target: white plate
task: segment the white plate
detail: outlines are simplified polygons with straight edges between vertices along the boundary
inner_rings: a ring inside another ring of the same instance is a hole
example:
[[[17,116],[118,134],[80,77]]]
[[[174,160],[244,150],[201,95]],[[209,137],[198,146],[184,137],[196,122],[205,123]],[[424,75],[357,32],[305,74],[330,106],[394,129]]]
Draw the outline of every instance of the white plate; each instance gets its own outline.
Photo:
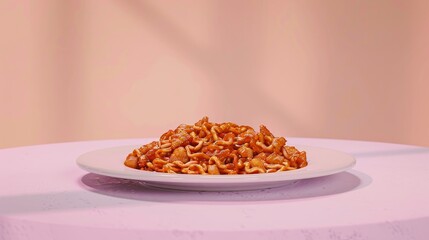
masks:
[[[120,147],[107,148],[88,152],[78,157],[77,164],[84,170],[94,173],[107,176],[125,179],[139,180],[148,185],[162,188],[186,190],[205,191],[225,191],[250,190],[277,187],[292,183],[298,180],[330,175],[347,170],[355,165],[355,160],[351,155],[333,150],[309,146],[296,146],[299,150],[303,150],[307,152],[308,166],[300,169],[275,173],[236,175],[198,175],[176,174],[152,172],[139,170],[126,167],[123,163],[126,156],[134,149],[140,146],[122,146]]]

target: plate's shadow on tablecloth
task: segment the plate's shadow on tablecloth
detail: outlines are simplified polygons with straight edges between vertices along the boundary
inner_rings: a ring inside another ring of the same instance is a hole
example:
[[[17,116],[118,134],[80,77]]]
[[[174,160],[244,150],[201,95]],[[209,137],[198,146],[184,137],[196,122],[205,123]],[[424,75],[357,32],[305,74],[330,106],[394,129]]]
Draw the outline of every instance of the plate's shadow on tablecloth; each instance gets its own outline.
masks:
[[[200,192],[175,190],[161,189],[149,186],[139,181],[121,179],[104,176],[91,173],[84,175],[81,179],[81,186],[92,192],[104,195],[120,198],[145,201],[168,202],[187,202],[191,201],[200,202],[232,202],[290,200],[304,199],[327,196],[337,194],[354,191],[369,185],[372,181],[371,177],[359,171],[351,170],[350,171],[339,173],[333,175],[303,180],[296,181],[291,184],[279,187],[260,190],[246,191],[218,192]]]

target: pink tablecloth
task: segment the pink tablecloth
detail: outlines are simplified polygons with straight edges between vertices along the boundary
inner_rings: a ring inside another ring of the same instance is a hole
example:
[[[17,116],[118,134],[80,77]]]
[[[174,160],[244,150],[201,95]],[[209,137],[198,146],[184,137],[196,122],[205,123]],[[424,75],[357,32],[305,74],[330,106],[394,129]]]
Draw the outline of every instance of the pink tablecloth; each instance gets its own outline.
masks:
[[[144,140],[138,139],[64,143],[7,149],[0,150],[0,240],[39,239],[159,239],[325,239],[429,239],[429,148],[382,143],[340,140],[291,138],[287,143],[330,148],[354,155],[357,161],[356,166],[351,170],[329,176],[299,181],[283,187],[263,190],[238,192],[190,192],[149,188],[138,182],[101,176],[83,171],[75,163],[76,158],[81,154],[91,150],[129,144],[141,144]]]

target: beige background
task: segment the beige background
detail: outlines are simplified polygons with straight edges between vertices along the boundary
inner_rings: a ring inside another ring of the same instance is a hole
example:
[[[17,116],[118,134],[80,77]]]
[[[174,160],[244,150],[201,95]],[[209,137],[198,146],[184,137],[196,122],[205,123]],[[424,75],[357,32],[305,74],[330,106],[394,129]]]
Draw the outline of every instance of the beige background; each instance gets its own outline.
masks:
[[[256,127],[261,123],[266,124],[276,135],[381,141],[429,146],[429,109],[428,105],[429,67],[429,1],[226,1],[141,1],[135,0],[113,1],[64,0],[16,1],[0,0],[0,134],[0,148],[24,145],[97,139],[155,137],[181,123],[193,123],[206,114],[214,121],[231,121]]]

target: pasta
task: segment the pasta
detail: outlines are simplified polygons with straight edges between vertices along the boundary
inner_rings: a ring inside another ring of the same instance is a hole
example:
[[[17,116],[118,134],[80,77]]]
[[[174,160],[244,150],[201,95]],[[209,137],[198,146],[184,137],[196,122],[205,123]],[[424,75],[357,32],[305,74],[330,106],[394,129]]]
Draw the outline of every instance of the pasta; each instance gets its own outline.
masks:
[[[220,124],[209,122],[208,117],[204,117],[193,125],[182,124],[174,130],[170,130],[163,134],[158,141],[154,141],[133,150],[126,158],[124,164],[131,168],[149,171],[182,174],[208,174],[212,175],[235,174],[248,174],[271,173],[292,170],[302,168],[308,165],[305,151],[300,151],[293,146],[287,146],[285,137],[276,137],[263,125],[259,126],[261,131],[257,132],[251,127],[228,122]]]

